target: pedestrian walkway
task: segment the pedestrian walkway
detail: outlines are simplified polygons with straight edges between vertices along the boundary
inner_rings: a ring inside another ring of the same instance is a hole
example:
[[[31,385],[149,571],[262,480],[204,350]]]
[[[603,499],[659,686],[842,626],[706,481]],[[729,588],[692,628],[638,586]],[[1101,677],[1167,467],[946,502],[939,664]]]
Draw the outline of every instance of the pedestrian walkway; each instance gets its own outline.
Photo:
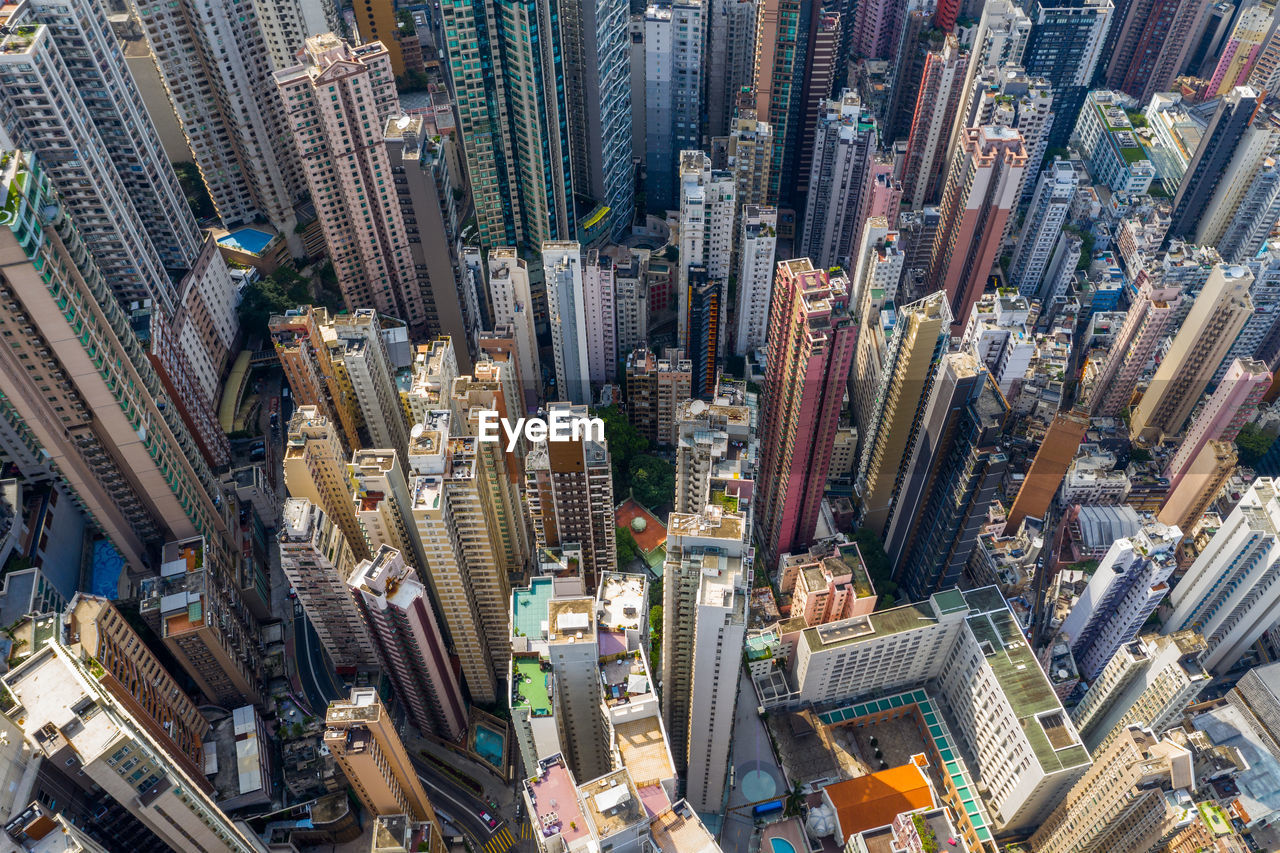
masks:
[[[516,841],[507,825],[504,825],[485,843],[484,848],[485,853],[505,853]]]
[[[526,820],[520,825],[520,836],[521,840],[530,840],[535,838],[534,832],[531,823]]]

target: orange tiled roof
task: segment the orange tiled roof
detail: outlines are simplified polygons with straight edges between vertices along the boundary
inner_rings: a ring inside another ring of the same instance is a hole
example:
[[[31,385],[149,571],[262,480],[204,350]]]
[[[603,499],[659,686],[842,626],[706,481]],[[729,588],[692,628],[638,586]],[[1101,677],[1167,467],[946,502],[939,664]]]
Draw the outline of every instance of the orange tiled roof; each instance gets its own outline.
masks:
[[[666,543],[666,529],[664,524],[652,513],[629,497],[615,509],[615,525],[630,529],[637,544],[646,556]],[[638,517],[645,519],[646,527],[644,531],[637,531],[631,527],[632,520]]]
[[[889,824],[898,814],[934,806],[933,795],[926,779],[920,769],[912,763],[826,786],[825,790],[836,810],[842,839],[855,833]]]

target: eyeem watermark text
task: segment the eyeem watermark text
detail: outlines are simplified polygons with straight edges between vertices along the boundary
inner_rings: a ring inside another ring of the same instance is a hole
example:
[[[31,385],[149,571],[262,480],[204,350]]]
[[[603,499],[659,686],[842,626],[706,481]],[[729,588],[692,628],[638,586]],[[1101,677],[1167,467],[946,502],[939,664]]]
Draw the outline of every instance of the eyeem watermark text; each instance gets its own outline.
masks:
[[[522,435],[528,442],[539,443],[546,441],[560,442],[590,440],[595,441],[605,441],[604,421],[597,417],[584,417],[565,410],[552,409],[549,420],[538,418],[517,418],[514,422],[499,416],[498,411],[488,410],[480,413],[478,423],[478,439],[483,442],[499,442],[499,429],[506,439],[507,452],[514,452]]]

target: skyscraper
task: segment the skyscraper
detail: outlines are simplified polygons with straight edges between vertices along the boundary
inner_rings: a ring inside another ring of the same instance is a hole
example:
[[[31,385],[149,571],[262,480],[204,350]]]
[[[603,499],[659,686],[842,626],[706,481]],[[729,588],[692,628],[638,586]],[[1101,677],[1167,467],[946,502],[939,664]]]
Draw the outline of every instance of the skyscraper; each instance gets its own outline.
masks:
[[[336,667],[343,669],[373,666],[379,661],[368,631],[346,583],[356,564],[342,531],[325,514],[322,509],[304,498],[290,498],[285,501],[278,535],[281,567],[323,646]]]
[[[1143,397],[1134,410],[1130,423],[1130,434],[1152,440],[1180,432],[1191,412],[1253,310],[1248,291],[1254,277],[1246,267],[1218,265],[1213,268]]]
[[[912,452],[912,442],[924,412],[937,367],[949,344],[951,317],[945,293],[939,292],[897,310],[892,332],[887,342],[874,395],[868,394],[867,421],[857,424],[863,437],[854,492],[861,505],[861,524],[883,536],[893,509],[893,505]]]
[[[709,117],[709,136],[725,136],[734,122],[737,99],[742,90],[754,86],[754,64],[755,36],[758,12],[758,0],[710,0],[708,12],[705,82]],[[767,203],[762,199],[759,204]]]
[[[706,6],[698,0],[676,0],[669,5],[650,5],[645,12],[645,119],[646,193],[648,212],[660,215],[680,205],[681,164],[686,150],[702,149],[700,129],[704,34],[706,26]]]
[[[205,533],[209,540],[210,569],[220,580],[233,573],[239,546],[231,530],[221,489],[131,328],[130,320],[115,298],[51,185],[51,178],[32,155],[8,151],[0,179],[9,200],[10,216],[0,230],[0,290],[7,306],[0,323],[13,340],[0,362],[5,401],[3,416],[54,469],[94,523],[109,538],[131,572],[148,574],[159,569],[156,556],[164,543]]]
[[[183,0],[171,6],[167,0],[142,0],[135,7],[176,111],[221,221],[228,227],[265,218],[289,244],[295,256],[303,253],[300,235],[293,232],[297,220],[293,208],[305,187],[272,75],[272,59],[261,30],[256,9],[225,0],[204,4]]]
[[[514,334],[516,347],[514,357],[518,365],[524,400],[522,405],[515,407],[520,415],[536,407],[542,400],[543,378],[538,346],[528,268],[526,262],[518,257],[516,249],[509,247],[495,247],[490,251],[488,262],[489,294],[492,301],[494,327],[509,326]]]
[[[399,31],[395,6],[392,0],[371,0],[358,8],[353,8],[356,26],[362,43],[378,42],[387,51],[394,76],[401,77],[406,74],[406,62],[398,39]]]
[[[1234,359],[1215,391],[1196,413],[1182,441],[1166,467],[1164,474],[1169,480],[1170,491],[1175,490],[1186,472],[1187,467],[1208,442],[1218,440],[1229,442],[1234,441],[1241,427],[1254,416],[1256,407],[1271,384],[1272,375],[1263,363],[1253,359]]]
[[[663,636],[661,672],[663,717],[677,767],[684,768],[688,794],[713,812],[720,805],[727,780],[729,755],[737,693],[739,651],[745,640],[745,592],[751,566],[748,554],[749,533],[745,515],[709,505],[692,514],[673,513],[668,519],[663,591]]]
[[[17,705],[12,713],[32,751],[48,762],[82,775],[126,809],[172,849],[186,849],[196,845],[213,853],[261,853],[262,843],[229,818],[202,787],[136,717],[132,709],[115,699],[94,677],[87,662],[80,660],[56,638],[4,675],[4,683]]]
[[[1194,0],[1131,0],[1117,7],[1107,43],[1111,48],[1106,58],[1106,88],[1125,92],[1143,103],[1149,101],[1152,94],[1170,90],[1174,78],[1180,74],[1194,46],[1193,39],[1208,12],[1208,4]]]
[[[708,396],[714,388],[719,367],[719,353],[722,348],[721,335],[725,325],[722,315],[728,311],[724,303],[725,294],[719,283],[709,277],[705,266],[697,264],[687,267],[687,334],[685,342],[689,356],[691,384],[690,393],[698,397]]]
[[[550,8],[530,0],[515,0],[499,5],[478,0],[448,0],[440,5],[445,33],[449,41],[448,60],[475,207],[480,243],[487,246],[516,246],[536,253],[543,242],[572,239],[577,221],[571,154],[571,124],[587,111],[578,114],[566,99],[566,48],[558,22],[553,22]]]
[[[591,401],[591,388],[586,311],[588,306],[583,292],[583,274],[580,243],[572,242],[551,242],[542,244],[542,262],[546,283],[555,370],[556,396],[574,403],[586,403]]]
[[[825,100],[812,140],[812,167],[798,253],[800,257],[809,257],[820,269],[835,265],[850,266],[862,228],[869,192],[870,164],[879,143],[875,121],[870,111],[863,108],[857,93],[846,89],[838,100]]]
[[[1280,509],[1275,480],[1261,477],[1255,481],[1197,557],[1170,595],[1171,613],[1163,624],[1162,633],[1193,629],[1203,635],[1209,647],[1203,664],[1217,675],[1228,671],[1260,636],[1277,622],[1280,612],[1280,543]]]
[[[1028,12],[1033,26],[1023,54],[1022,63],[1028,74],[1045,78],[1052,85],[1055,99],[1055,116],[1048,143],[1051,148],[1065,145],[1097,66],[1103,55],[1104,42],[1114,10],[1113,0],[1037,0]]]
[[[353,505],[346,457],[333,424],[313,406],[298,406],[287,427],[283,467],[285,485],[290,497],[304,499],[321,509],[326,517],[340,529],[355,560],[367,558],[370,552]]]
[[[1057,160],[1040,174],[1029,209],[1024,218],[1024,225],[1009,266],[1009,283],[1018,288],[1020,294],[1028,298],[1035,296],[1039,289],[1053,249],[1061,233],[1079,182],[1077,172],[1068,161]]]
[[[1138,273],[1135,283],[1137,292],[1093,389],[1089,402],[1091,414],[1096,417],[1115,417],[1130,405],[1140,376],[1156,347],[1163,338],[1165,330],[1178,311],[1182,298],[1182,285],[1174,279],[1166,281],[1164,271],[1157,265],[1150,265]]]
[[[1116,540],[1109,549],[1062,626],[1083,678],[1089,681],[1095,679],[1118,649],[1133,640],[1147,619],[1167,593],[1169,578],[1176,567],[1175,550],[1182,538],[1182,530],[1157,522],[1148,522],[1134,536]]]
[[[607,442],[600,436],[591,435],[589,430],[579,440],[535,443],[526,458],[525,497],[538,548],[557,547],[573,543],[581,547],[583,558],[582,573],[588,588],[594,587],[600,573],[616,570],[616,534],[611,467]],[[562,411],[574,419],[587,419],[587,407],[558,402],[549,404],[550,412]]]
[[[390,53],[378,42],[353,48],[332,33],[307,39],[303,64],[276,76],[290,131],[324,232],[333,268],[346,303],[353,308],[372,308],[406,322],[414,334],[426,333],[427,307],[418,279],[397,194],[387,191],[393,175],[387,149],[381,142],[386,119],[399,112]]]
[[[720,292],[726,287],[731,269],[731,258],[734,236],[733,230],[736,210],[734,178],[728,171],[713,169],[710,158],[704,152],[689,150],[680,153],[680,230],[677,323],[677,340],[687,353],[692,351],[689,339],[690,284],[689,269],[694,264],[705,268],[707,279]]]
[[[1203,133],[1173,200],[1174,207],[1166,238],[1189,238],[1195,235],[1222,179],[1234,157],[1237,149],[1253,122],[1262,99],[1257,91],[1241,86],[1233,89],[1224,95]]]
[[[1280,168],[1274,158],[1267,156],[1254,176],[1231,214],[1231,218],[1217,243],[1217,247],[1225,262],[1236,264],[1245,263],[1254,257],[1262,248],[1264,242],[1280,220]]]
[[[1164,731],[1184,713],[1187,705],[1207,686],[1210,680],[1201,663],[1206,648],[1204,638],[1192,631],[1181,631],[1168,636],[1146,635],[1119,648],[1104,669],[1092,681],[1083,698],[1071,711],[1072,722],[1076,724],[1082,740],[1092,753],[1105,748],[1131,725],[1143,726],[1156,731]]]
[[[378,655],[365,663],[381,662],[400,700],[419,731],[455,741],[467,727],[465,703],[425,587],[398,551],[384,544],[375,552],[373,560],[362,560],[345,580],[348,593],[368,628],[367,635]]]
[[[712,402],[686,400],[678,407],[677,420],[676,478],[674,508],[675,513],[695,515],[713,501],[717,493],[738,499],[739,509],[747,508],[753,495],[756,459],[752,423],[755,405],[747,401],[745,385],[731,386],[723,381]]]
[[[898,499],[885,532],[886,552],[894,568],[895,579],[912,600],[922,600],[930,594],[956,586],[973,550],[1007,466],[1007,457],[997,446],[1010,408],[987,371],[970,353],[951,353],[942,357],[902,486],[903,495]]]
[[[953,126],[965,95],[965,84],[970,54],[961,49],[954,35],[948,34],[939,50],[931,50],[927,55],[908,137],[903,174],[903,202],[912,210],[920,209],[926,203],[936,203],[941,195],[950,157],[949,145]]]
[[[643,347],[629,353],[626,363],[626,394],[628,418],[640,434],[656,445],[670,446],[676,442],[678,435],[677,413],[691,396],[692,363],[678,350],[668,350],[661,356]]]
[[[373,687],[353,689],[348,700],[331,702],[326,712],[324,742],[353,786],[362,804],[371,815],[407,814],[418,820],[430,821],[436,834],[440,833],[434,811],[390,716]],[[438,840],[430,848],[435,851],[441,846]]]
[[[737,271],[737,296],[731,308],[734,313],[734,353],[741,356],[763,347],[766,341],[774,271],[774,262],[777,237],[777,208],[748,205],[743,208],[737,246],[739,261]]]
[[[1171,487],[1157,517],[1161,522],[1176,526],[1187,531],[1191,531],[1235,472],[1238,458],[1234,444],[1226,441],[1211,440],[1185,465],[1184,475],[1176,486]]]
[[[1061,803],[1031,837],[1030,846],[1039,853],[1062,853],[1085,849],[1128,850],[1150,849],[1177,827],[1183,813],[1173,792],[1191,788],[1194,782],[1192,753],[1169,740],[1162,740],[1147,729],[1132,725],[1119,735],[1072,788]]]
[[[933,288],[946,290],[954,332],[966,321],[972,306],[985,288],[990,271],[997,258],[1006,222],[1017,202],[1027,158],[1022,136],[1018,131],[998,126],[986,126],[981,128],[966,128],[949,170],[940,207],[940,225],[934,240],[928,275]]]
[[[619,354],[617,344],[617,327],[615,309],[615,270],[613,260],[610,256],[602,254],[596,249],[588,249],[582,255],[583,292],[584,302],[581,310],[585,317],[587,331],[586,342],[588,371],[592,384],[602,384],[616,379]]]
[[[762,443],[759,476],[761,492],[757,517],[768,564],[784,553],[808,546],[813,539],[846,382],[853,356],[857,329],[848,300],[848,278],[842,273],[816,269],[807,258],[781,262],[778,266],[769,321],[769,343],[761,424]]]

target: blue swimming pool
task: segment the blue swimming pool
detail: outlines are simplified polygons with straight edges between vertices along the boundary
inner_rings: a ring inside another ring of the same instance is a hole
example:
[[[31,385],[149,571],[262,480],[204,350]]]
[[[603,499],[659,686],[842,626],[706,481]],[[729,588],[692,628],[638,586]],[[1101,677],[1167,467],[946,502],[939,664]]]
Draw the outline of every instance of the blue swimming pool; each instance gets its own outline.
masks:
[[[230,248],[256,254],[261,254],[274,238],[273,234],[248,227],[242,227],[226,235],[218,240],[219,244]]]
[[[477,725],[475,732],[475,751],[487,762],[497,768],[502,769],[504,739],[502,735],[482,725]]]
[[[785,839],[777,837],[770,838],[773,853],[796,853],[796,849],[792,843]]]
[[[119,595],[118,585],[125,561],[108,540],[103,539],[94,543],[92,554],[90,587],[93,594],[115,600]]]

